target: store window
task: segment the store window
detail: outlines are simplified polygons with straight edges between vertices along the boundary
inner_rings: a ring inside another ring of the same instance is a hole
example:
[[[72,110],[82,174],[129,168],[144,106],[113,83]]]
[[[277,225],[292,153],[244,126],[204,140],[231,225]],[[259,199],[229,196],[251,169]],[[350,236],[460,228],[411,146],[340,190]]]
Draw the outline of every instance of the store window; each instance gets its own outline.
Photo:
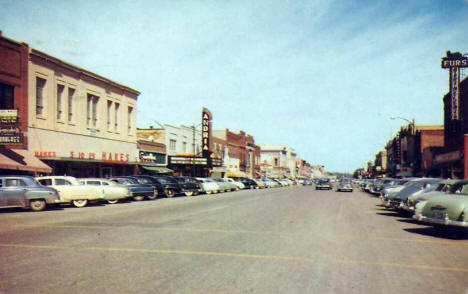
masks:
[[[176,140],[172,139],[171,138],[169,144],[169,148],[171,151],[175,151],[176,149]]]
[[[128,109],[127,122],[128,130],[128,134],[131,134],[132,128],[132,119],[133,111],[133,107],[129,106]]]
[[[112,101],[108,100],[107,103],[107,130],[110,131],[111,129],[111,118],[112,114],[111,116],[112,104],[113,104]]]
[[[114,128],[115,132],[119,133],[119,113],[120,105],[119,103],[115,103],[114,116]]]
[[[87,125],[94,128],[97,126],[98,117],[97,114],[97,109],[99,98],[99,97],[89,94],[87,96]]]
[[[9,85],[0,83],[0,109],[14,109],[14,87]]]

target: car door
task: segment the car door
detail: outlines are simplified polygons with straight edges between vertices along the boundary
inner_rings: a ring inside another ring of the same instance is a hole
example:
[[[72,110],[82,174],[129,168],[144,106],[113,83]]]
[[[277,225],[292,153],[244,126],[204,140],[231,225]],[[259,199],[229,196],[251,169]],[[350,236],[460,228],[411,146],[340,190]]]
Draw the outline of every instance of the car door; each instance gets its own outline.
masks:
[[[27,202],[24,195],[27,190],[27,185],[25,181],[19,178],[6,178],[4,180],[3,199],[4,207],[27,207]]]

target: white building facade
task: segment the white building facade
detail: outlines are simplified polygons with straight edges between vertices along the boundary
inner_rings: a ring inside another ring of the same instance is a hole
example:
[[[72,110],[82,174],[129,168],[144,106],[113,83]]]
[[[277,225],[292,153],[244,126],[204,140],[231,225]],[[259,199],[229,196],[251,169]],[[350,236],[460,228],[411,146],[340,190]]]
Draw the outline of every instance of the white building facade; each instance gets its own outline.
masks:
[[[260,158],[262,169],[262,174],[265,176],[275,178],[283,178],[285,177],[293,179],[297,178],[296,169],[296,153],[294,149],[288,146],[284,145],[260,145]]]

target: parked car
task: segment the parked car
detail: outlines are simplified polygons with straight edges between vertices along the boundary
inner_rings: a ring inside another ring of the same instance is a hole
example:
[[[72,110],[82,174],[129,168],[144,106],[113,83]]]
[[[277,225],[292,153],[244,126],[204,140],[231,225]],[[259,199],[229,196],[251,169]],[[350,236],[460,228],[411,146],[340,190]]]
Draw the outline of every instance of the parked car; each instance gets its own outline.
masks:
[[[45,209],[49,205],[59,204],[65,202],[60,197],[57,190],[49,187],[44,187],[31,176],[0,176],[0,208],[20,207],[25,208],[29,208],[34,211],[40,211]]]
[[[324,179],[319,179],[316,184],[315,189],[318,190],[326,189],[327,190],[331,190],[332,188],[330,181],[330,179],[326,178],[322,178]]]
[[[251,179],[242,177],[237,177],[232,179],[236,179],[235,180],[240,182],[245,185],[245,189],[256,189],[258,186],[256,182]]]
[[[161,185],[164,190],[164,195],[166,195],[166,197],[171,198],[177,195],[178,195],[184,194],[182,187],[176,180],[169,176],[147,176],[154,179]]]
[[[425,190],[427,192],[434,191],[438,185],[443,179],[431,178],[422,178],[417,180],[412,181],[409,185],[405,186],[402,190],[395,194],[387,197],[384,200],[384,205],[388,208],[399,209],[403,209],[403,205],[407,198],[413,195],[421,194]]]
[[[143,200],[145,197],[150,200],[156,199],[158,195],[158,191],[151,183],[145,184],[140,183],[136,178],[130,177],[126,177],[113,177],[108,179],[120,184],[125,185],[128,187],[134,200],[139,201]]]
[[[96,186],[100,188],[102,192],[103,198],[109,203],[114,204],[118,203],[119,200],[129,198],[132,196],[130,190],[127,186],[119,184],[113,181],[107,179],[95,178],[80,178],[79,180],[82,184],[87,185]]]
[[[258,179],[253,179],[256,183],[258,188],[261,189],[267,188],[265,184],[262,180]]]
[[[56,189],[59,194],[61,199],[65,201],[72,202],[74,206],[79,208],[83,207],[87,205],[89,201],[105,200],[102,190],[98,187],[94,186],[85,185],[79,182],[79,180],[74,177],[68,176],[46,176],[42,177],[37,177],[36,179],[41,185],[51,187]]]
[[[402,208],[409,212],[414,213],[416,205],[420,202],[428,200],[435,197],[441,196],[448,193],[454,193],[461,185],[468,184],[468,180],[452,180],[448,179],[450,180],[445,180],[441,181],[434,191],[423,193],[418,194],[410,196],[408,198],[404,203]],[[454,188],[453,192],[449,191]]]
[[[153,177],[152,176],[144,175],[135,175],[131,176],[127,176],[128,178],[132,178],[138,181],[138,183],[143,184],[148,184],[153,186],[158,195],[165,195],[165,189],[163,185]],[[137,200],[143,200],[143,198],[137,198],[139,199],[134,199]]]
[[[237,186],[234,184],[230,182],[225,181],[223,178],[210,178],[213,180],[219,185],[220,189],[221,192],[225,192],[234,191],[237,189]]]
[[[419,202],[416,206],[413,218],[419,221],[432,224],[445,226],[460,227],[468,228],[468,184],[465,184],[454,194],[441,195],[437,197],[433,197],[428,200]]]
[[[220,187],[217,182],[210,178],[196,178],[199,182],[201,184],[201,188],[204,193],[208,194],[212,194],[219,193],[220,191]]]
[[[241,182],[235,180],[231,178],[225,178],[226,180],[227,181],[232,183],[236,185],[237,186],[237,190],[245,189],[245,185]]]
[[[262,180],[268,188],[276,188],[280,187],[280,184],[278,182],[268,178],[266,178],[262,179]]]
[[[192,196],[197,196],[200,191],[200,185],[197,181],[192,178],[188,177],[172,177],[174,180],[178,182],[181,187],[184,194],[189,197]]]

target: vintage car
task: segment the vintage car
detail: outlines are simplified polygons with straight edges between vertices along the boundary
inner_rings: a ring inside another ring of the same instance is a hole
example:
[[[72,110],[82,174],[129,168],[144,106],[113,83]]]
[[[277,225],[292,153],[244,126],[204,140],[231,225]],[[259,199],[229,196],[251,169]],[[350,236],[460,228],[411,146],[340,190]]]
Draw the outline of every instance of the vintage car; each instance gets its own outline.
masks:
[[[448,179],[450,180],[445,180],[441,181],[434,191],[427,192],[414,195],[408,197],[408,198],[404,203],[402,208],[409,212],[414,213],[415,207],[419,202],[428,200],[434,197],[442,196],[446,193],[456,193],[455,192],[458,188],[464,184],[468,184],[468,180],[452,180]],[[455,191],[451,192],[451,189]]]
[[[278,182],[268,178],[263,178],[262,180],[268,188],[276,188],[280,187],[280,184]]]
[[[156,194],[156,190],[158,195],[164,195],[165,193],[165,189],[163,185],[153,177],[148,175],[133,175],[131,176],[125,176],[128,178],[134,179],[140,184],[151,185],[154,189]],[[133,198],[136,200],[139,201],[145,199],[142,197]]]
[[[164,192],[163,193],[167,198],[171,198],[177,195],[185,194],[183,193],[182,187],[178,182],[171,177],[167,176],[146,176],[152,178],[158,182],[161,186],[162,187]]]
[[[115,182],[108,179],[94,178],[80,178],[79,180],[82,184],[86,185],[95,186],[99,187],[102,192],[103,198],[109,203],[113,204],[118,203],[119,200],[129,198],[132,196],[130,189],[125,185],[119,184]]]
[[[196,178],[199,182],[201,184],[201,188],[204,193],[208,194],[212,194],[219,193],[220,191],[220,187],[217,182],[210,178]]]
[[[409,184],[405,186],[402,190],[397,193],[393,195],[390,195],[384,198],[383,201],[385,207],[395,209],[403,209],[404,202],[411,196],[433,191],[437,188],[442,179],[434,178],[419,178],[421,179],[414,180]]]
[[[258,187],[257,183],[253,180],[248,178],[242,177],[233,177],[234,180],[240,182],[244,185],[245,188],[243,189],[256,189]]]
[[[220,188],[220,192],[224,192],[235,191],[237,188],[238,187],[234,184],[230,182],[225,181],[223,178],[210,178],[213,180],[218,184]]]
[[[353,192],[353,187],[351,181],[348,181],[344,180],[339,182],[336,188],[336,191],[339,192],[344,191]]]
[[[257,186],[260,190],[261,189],[267,188],[265,183],[262,180],[258,179],[253,179],[253,182],[254,180],[257,184]]]
[[[446,226],[461,227],[468,228],[468,184],[465,184],[462,188],[456,191],[456,194],[443,194],[437,197],[433,197],[428,200],[419,202],[416,206],[413,218],[419,221],[432,224]]]
[[[174,177],[170,177],[179,183],[178,184],[181,186],[183,192],[187,197],[199,195],[198,194],[200,191],[200,185],[197,181],[192,178],[188,177],[178,177],[172,176]]]
[[[324,179],[320,179],[316,182],[315,189],[318,190],[323,190],[321,189],[331,190],[332,188],[330,181],[330,179],[326,178],[322,178]]]
[[[128,187],[134,200],[138,201],[142,201],[145,197],[150,200],[156,199],[158,195],[158,192],[152,184],[143,184],[139,183],[137,179],[132,177],[127,177],[123,176],[121,177],[113,177],[108,179],[110,180]]]
[[[45,209],[49,205],[59,204],[65,202],[60,197],[56,189],[43,186],[30,176],[0,176],[0,208],[20,207],[32,209],[34,211],[40,211]]]
[[[105,200],[102,190],[98,187],[94,186],[85,185],[79,182],[79,180],[74,177],[68,176],[46,176],[42,177],[37,177],[36,179],[41,185],[51,187],[56,189],[63,200],[69,202],[71,201],[75,207],[83,207],[87,205],[89,201]]]
[[[237,190],[245,189],[245,185],[241,182],[235,180],[231,178],[226,178],[226,181],[230,182],[236,185],[237,186]]]

